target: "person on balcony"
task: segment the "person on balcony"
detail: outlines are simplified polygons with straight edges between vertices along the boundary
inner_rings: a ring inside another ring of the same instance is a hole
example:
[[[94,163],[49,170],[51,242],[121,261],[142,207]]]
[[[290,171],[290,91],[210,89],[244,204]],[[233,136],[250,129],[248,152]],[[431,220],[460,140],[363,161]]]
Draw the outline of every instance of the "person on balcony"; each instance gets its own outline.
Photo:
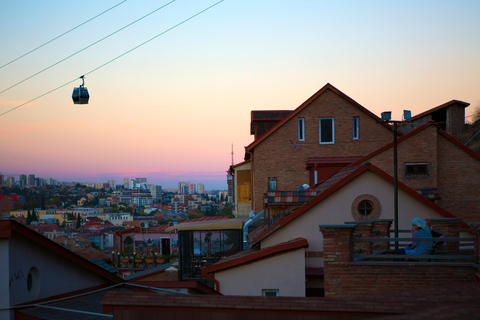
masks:
[[[433,245],[433,241],[413,241],[412,243],[403,249],[396,250],[395,254],[416,255],[426,255],[431,253]],[[412,234],[413,238],[432,238],[431,231],[427,225],[425,221],[419,218],[414,218],[412,221]],[[394,259],[400,261],[404,259]]]

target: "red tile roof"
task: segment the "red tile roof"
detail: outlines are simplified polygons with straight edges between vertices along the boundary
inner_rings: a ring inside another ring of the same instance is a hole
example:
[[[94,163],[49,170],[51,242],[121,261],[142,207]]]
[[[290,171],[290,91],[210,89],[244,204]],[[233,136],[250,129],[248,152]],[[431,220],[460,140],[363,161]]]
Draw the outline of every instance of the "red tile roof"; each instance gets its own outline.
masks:
[[[218,220],[229,219],[229,217],[225,216],[202,216],[204,217],[200,217],[187,220],[184,220],[178,223],[192,222],[203,221],[213,221]]]
[[[309,157],[306,161],[306,166],[309,167],[326,165],[339,164],[350,164],[362,158],[364,156],[330,156],[326,157]]]

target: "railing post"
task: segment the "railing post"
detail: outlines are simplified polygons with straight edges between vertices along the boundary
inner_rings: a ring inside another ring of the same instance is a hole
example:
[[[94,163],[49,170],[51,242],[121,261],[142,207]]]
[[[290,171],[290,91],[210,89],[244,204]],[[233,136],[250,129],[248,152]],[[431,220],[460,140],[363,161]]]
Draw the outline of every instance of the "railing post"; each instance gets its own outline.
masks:
[[[346,222],[345,223],[345,224],[349,224],[356,225],[355,229],[354,234],[360,234],[362,239],[363,238],[372,238],[373,236],[373,220],[368,220],[364,221]],[[371,254],[373,253],[372,248],[373,243],[371,242],[364,242],[358,241],[360,242],[354,242],[354,250],[356,250],[361,249],[363,254]]]
[[[480,222],[474,222],[476,223],[471,223],[469,224],[471,227],[475,238],[474,243],[474,262],[475,264],[479,264],[480,262]]]
[[[342,274],[344,275],[348,271],[349,265],[352,260],[353,250],[353,235],[356,225],[354,224],[348,224],[346,225],[320,225],[319,228],[323,235],[323,246],[324,268],[324,281],[325,295],[328,296],[335,295],[339,287],[342,283]]]
[[[324,266],[326,268],[330,265],[348,265],[352,259],[353,249],[353,235],[356,225],[352,224],[347,225],[320,225],[319,228],[323,235],[323,244]]]
[[[446,235],[447,237],[451,237],[455,238],[460,237],[460,231],[462,219],[458,218],[440,218],[438,219],[426,219],[427,225],[432,229],[436,231]],[[452,255],[459,254],[459,242],[445,242],[446,244],[448,254]]]
[[[372,232],[374,238],[390,238],[390,230],[393,220],[391,219],[375,219],[377,220],[373,220],[373,228]],[[374,242],[373,245],[380,250],[390,250],[390,243],[387,241],[382,241],[380,242]]]

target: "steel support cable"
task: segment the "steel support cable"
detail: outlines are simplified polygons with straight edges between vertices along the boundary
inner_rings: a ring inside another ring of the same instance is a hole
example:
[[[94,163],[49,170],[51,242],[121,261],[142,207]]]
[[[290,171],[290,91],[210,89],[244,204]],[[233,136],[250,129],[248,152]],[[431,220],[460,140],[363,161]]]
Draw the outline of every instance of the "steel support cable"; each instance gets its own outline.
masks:
[[[112,33],[83,48],[80,50],[55,63],[32,75],[13,85],[1,91],[0,90],[0,94],[1,94],[28,80],[59,64],[80,53],[93,46],[110,37],[123,30],[140,21],[158,11],[164,8],[177,0],[173,0],[158,8],[144,16],[119,29]]]
[[[122,54],[113,59],[90,71],[84,74],[84,76],[92,73],[118,59],[135,50],[148,43],[166,33],[185,23],[199,15],[209,10],[225,0],[220,0],[212,5],[190,17],[177,24],[172,27],[153,37],[137,46]],[[38,99],[72,83],[78,80],[80,78],[76,78],[72,80],[35,98],[30,100],[11,109],[5,112],[0,114],[2,116],[12,111],[21,107]]]
[[[1,66],[0,65],[0,69],[1,69],[16,61],[41,48],[52,42],[69,33],[84,25],[102,15],[122,4],[129,0],[125,0],[121,2],[101,13],[88,20],[69,30],[56,37],[37,47],[20,56],[9,62]]]

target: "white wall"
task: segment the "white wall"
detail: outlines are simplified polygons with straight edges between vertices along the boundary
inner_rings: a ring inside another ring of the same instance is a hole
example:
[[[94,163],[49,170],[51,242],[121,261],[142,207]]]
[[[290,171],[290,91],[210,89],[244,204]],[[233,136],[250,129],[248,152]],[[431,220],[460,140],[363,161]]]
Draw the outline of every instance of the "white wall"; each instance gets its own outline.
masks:
[[[14,233],[10,239],[9,244],[10,253],[9,258],[9,276],[14,277],[19,274],[23,274],[23,278],[18,278],[18,281],[12,282],[10,289],[10,294],[11,304],[13,305],[30,301],[34,299],[40,299],[60,294],[95,286],[107,283],[107,280],[91,271],[87,270],[64,257],[60,256],[30,240]],[[39,287],[38,294],[35,295],[27,290],[27,277],[32,267],[37,268],[39,272],[38,283]]]
[[[9,250],[8,239],[0,239],[0,257],[2,257],[0,260],[0,308],[8,308],[10,305],[9,289],[8,291],[11,276],[9,270],[9,262],[7,258],[9,255]],[[0,320],[6,320],[13,319],[13,312],[6,310],[0,310]],[[12,282],[17,280],[16,279],[12,279]]]
[[[215,277],[219,282],[220,292],[225,295],[241,295],[262,296],[262,289],[279,289],[279,296],[294,296],[305,297],[305,248],[299,249],[276,255],[250,263],[244,264],[234,268],[230,268],[223,271],[216,272]]]
[[[351,211],[352,204],[356,197],[363,194],[369,194],[373,195],[381,202],[382,210],[379,219],[394,219],[394,205],[393,207],[394,191],[393,184],[389,183],[382,178],[371,172],[367,171],[359,176],[313,207],[283,227],[273,233],[265,239],[261,241],[261,248],[272,246],[279,243],[288,241],[298,237],[306,238],[309,244],[307,251],[323,251],[323,239],[322,234],[319,230],[319,224],[342,224],[348,221],[354,221]],[[431,218],[444,218],[441,215],[428,206],[399,189],[398,193],[399,201],[399,229],[411,230],[411,220],[416,217],[424,219]],[[323,258],[306,258],[306,267],[323,267]]]

